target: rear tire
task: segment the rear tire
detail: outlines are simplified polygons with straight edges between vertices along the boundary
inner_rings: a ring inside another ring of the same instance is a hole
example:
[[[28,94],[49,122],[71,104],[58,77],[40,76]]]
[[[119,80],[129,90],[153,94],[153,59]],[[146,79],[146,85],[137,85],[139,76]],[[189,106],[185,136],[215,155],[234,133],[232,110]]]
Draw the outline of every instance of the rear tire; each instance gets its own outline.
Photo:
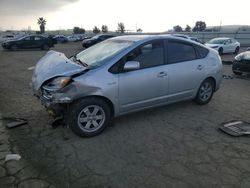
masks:
[[[200,86],[196,95],[196,98],[194,100],[197,104],[202,105],[204,105],[208,103],[211,99],[213,95],[215,87],[214,81],[210,79],[207,79],[203,81]]]
[[[238,54],[239,52],[239,47],[236,47],[234,54]]]
[[[67,114],[67,115],[66,119],[69,126],[75,134],[76,134],[82,137],[90,137],[95,136],[101,133],[107,126],[111,118],[111,110],[109,106],[106,102],[101,99],[97,98],[87,98],[76,101],[72,104],[71,105]]]
[[[49,50],[49,46],[47,44],[43,44],[41,48],[43,50]]]

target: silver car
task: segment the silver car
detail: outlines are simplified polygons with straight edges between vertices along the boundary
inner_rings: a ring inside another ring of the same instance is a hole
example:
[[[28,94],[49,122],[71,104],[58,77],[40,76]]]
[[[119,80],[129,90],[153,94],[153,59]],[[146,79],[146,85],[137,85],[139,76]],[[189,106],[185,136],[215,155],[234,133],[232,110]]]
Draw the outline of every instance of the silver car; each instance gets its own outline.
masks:
[[[205,44],[205,45],[218,51],[220,55],[221,54],[230,53],[238,54],[240,49],[240,43],[234,39],[230,38],[215,38],[211,40],[206,43]]]
[[[158,106],[164,105],[179,101],[194,99],[195,102],[201,105],[208,103],[211,100],[213,93],[219,89],[222,79],[222,65],[221,60],[217,52],[198,43],[188,40],[168,35],[137,35],[135,36],[124,36],[112,38],[91,47],[71,57],[67,58],[64,54],[54,51],[49,51],[37,64],[32,79],[32,83],[34,94],[40,99],[42,103],[54,117],[63,117],[65,121],[75,133],[81,136],[95,136],[103,131],[112,118],[125,114]]]

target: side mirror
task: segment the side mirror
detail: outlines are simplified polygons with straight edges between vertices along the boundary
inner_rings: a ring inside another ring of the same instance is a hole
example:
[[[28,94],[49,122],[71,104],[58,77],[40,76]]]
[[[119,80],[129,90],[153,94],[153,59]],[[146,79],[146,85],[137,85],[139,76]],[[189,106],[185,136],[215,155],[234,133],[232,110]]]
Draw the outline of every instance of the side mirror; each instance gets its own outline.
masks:
[[[127,71],[136,70],[140,69],[140,63],[137,61],[127,61],[124,66],[124,69],[122,70]]]

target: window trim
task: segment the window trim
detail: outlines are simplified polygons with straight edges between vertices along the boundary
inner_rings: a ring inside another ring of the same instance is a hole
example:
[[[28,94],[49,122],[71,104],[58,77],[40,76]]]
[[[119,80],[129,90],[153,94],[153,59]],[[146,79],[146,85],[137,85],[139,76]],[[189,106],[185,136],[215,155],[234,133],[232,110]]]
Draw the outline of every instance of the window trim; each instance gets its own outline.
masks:
[[[143,43],[135,47],[127,53],[109,68],[108,71],[113,74],[117,74],[124,73],[128,72],[141,70],[145,69],[152,68],[159,66],[167,65],[166,57],[165,52],[166,52],[166,48],[165,39],[152,39],[154,40],[150,40]],[[151,67],[141,68],[137,70],[125,71],[123,69],[125,62],[126,64],[126,59],[129,54],[134,51],[141,47],[154,42],[158,42],[156,41],[161,41],[163,45],[163,64],[159,65],[156,65]],[[111,70],[114,66],[118,66],[118,68],[117,72],[111,71]]]

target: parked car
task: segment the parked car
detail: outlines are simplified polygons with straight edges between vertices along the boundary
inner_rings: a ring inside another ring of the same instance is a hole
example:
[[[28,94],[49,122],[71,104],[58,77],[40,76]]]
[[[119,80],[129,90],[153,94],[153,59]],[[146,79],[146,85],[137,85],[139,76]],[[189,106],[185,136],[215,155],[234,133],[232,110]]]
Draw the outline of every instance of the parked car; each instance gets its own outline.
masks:
[[[38,48],[40,48],[44,50],[49,50],[49,48],[54,46],[54,44],[52,40],[48,38],[42,36],[36,35],[30,35],[28,36],[24,36],[13,40],[9,40],[5,42],[2,43],[2,47],[5,49],[15,50],[20,49]]]
[[[246,51],[244,52],[243,52],[237,55],[234,59],[233,65],[232,66],[232,70],[234,74],[238,75],[242,75],[244,73],[250,73],[250,51]]]
[[[137,35],[133,36],[122,36],[109,39],[93,46],[69,58],[60,52],[50,51],[38,62],[34,71],[32,79],[32,84],[34,95],[37,96],[42,103],[55,117],[64,115],[64,120],[71,128],[75,133],[81,136],[94,136],[102,132],[112,118],[129,113],[184,100],[194,99],[198,104],[203,105],[210,101],[215,91],[219,89],[222,79],[222,63],[218,53],[214,50],[206,47],[190,40],[190,41],[168,35],[153,35],[149,36],[143,35]]]
[[[178,37],[185,38],[186,39],[193,40],[194,41],[202,44],[202,41],[195,37],[191,37],[187,35],[179,34],[173,34],[173,36]]]
[[[205,45],[214,49],[218,51],[220,53],[218,54],[231,53],[238,54],[240,49],[240,43],[234,39],[230,38],[215,38],[211,40],[206,43],[205,44]]]
[[[76,42],[81,40],[82,39],[78,36],[72,35],[68,36],[67,37],[68,41],[72,42]]]
[[[56,43],[65,43],[69,41],[67,37],[63,35],[58,35],[52,38],[58,42]]]
[[[110,38],[115,37],[112,35],[104,34],[101,34],[97,35],[89,39],[86,39],[82,41],[82,46],[85,48],[87,48],[93,45],[103,41]]]

